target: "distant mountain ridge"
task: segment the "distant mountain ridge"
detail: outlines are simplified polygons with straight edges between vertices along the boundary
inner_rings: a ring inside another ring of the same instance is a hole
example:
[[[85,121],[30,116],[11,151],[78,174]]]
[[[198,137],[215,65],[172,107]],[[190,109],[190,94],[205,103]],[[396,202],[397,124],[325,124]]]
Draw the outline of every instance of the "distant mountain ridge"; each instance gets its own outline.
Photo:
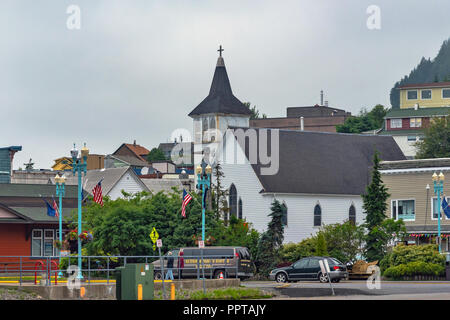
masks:
[[[398,109],[400,102],[399,92],[396,88],[403,85],[410,84],[428,83],[450,81],[450,38],[443,42],[438,54],[433,60],[422,57],[420,63],[407,76],[403,77],[400,81],[396,82],[390,93],[390,101],[393,109]]]

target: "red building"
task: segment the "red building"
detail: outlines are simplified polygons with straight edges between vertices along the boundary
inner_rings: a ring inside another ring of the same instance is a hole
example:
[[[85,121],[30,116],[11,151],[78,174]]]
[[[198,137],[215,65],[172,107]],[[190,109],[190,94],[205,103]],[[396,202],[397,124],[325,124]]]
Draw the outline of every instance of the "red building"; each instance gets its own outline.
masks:
[[[1,256],[27,256],[32,258],[24,259],[24,262],[29,261],[33,262],[37,261],[37,257],[59,255],[58,249],[54,245],[54,240],[59,239],[59,218],[53,217],[47,215],[47,207],[43,199],[47,200],[51,204],[54,198],[58,204],[58,198],[55,193],[56,189],[55,185],[43,184],[0,184],[0,271],[5,262],[18,259],[6,259]],[[77,186],[66,185],[62,204],[63,234],[67,227],[68,218],[77,212]]]

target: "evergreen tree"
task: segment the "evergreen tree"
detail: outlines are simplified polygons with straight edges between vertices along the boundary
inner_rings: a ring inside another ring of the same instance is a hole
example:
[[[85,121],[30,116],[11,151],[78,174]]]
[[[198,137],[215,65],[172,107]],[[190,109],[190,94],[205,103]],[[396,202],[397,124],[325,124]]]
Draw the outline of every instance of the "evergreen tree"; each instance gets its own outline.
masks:
[[[319,232],[317,235],[316,248],[315,254],[318,256],[328,256],[328,253],[326,240],[324,235],[323,232]]]
[[[255,263],[259,272],[263,277],[267,277],[270,271],[271,270],[276,267],[280,260],[280,251],[284,238],[284,226],[282,222],[283,217],[285,214],[286,208],[277,200],[273,200],[271,208],[271,212],[268,217],[272,218],[268,224],[268,229],[262,234],[258,244],[257,255]]]
[[[246,103],[242,103],[251,111],[251,114],[250,119],[254,119],[267,118],[267,115],[263,113],[260,117],[260,114],[258,110],[257,110],[256,106],[251,107],[251,103],[249,102],[244,102]]]
[[[379,171],[380,167],[380,160],[377,150],[374,155],[371,182],[366,189],[366,194],[362,194],[363,202],[363,209],[366,214],[365,228],[367,229],[366,242],[366,257],[368,261],[381,260],[384,254],[384,249],[382,241],[381,241],[384,236],[380,234],[380,228],[386,217],[385,212],[387,208],[387,200],[389,196],[387,189],[382,182],[381,175]]]
[[[217,219],[225,218],[229,210],[227,200],[226,201],[228,194],[228,190],[223,188],[222,181],[225,176],[222,169],[220,162],[217,162],[213,168],[213,175],[215,179],[214,183],[212,183],[212,194],[213,210]]]

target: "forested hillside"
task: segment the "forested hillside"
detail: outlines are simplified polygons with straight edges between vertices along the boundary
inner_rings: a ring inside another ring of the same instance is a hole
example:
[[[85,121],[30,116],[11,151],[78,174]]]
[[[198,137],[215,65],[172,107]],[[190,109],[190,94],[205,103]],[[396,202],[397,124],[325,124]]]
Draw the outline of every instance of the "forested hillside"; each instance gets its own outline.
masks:
[[[393,108],[399,108],[399,90],[395,89],[399,86],[407,84],[412,84],[438,82],[450,81],[450,39],[444,41],[437,56],[432,60],[429,58],[427,59],[423,57],[417,67],[412,70],[409,75],[403,77],[400,81],[396,82],[390,93],[390,101]]]

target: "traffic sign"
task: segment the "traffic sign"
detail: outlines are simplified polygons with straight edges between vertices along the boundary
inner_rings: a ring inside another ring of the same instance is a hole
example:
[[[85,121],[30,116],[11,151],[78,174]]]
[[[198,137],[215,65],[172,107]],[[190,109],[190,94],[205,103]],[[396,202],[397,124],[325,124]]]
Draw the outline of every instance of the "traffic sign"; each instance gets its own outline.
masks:
[[[199,248],[204,248],[205,247],[204,242],[205,241],[200,241],[202,240],[198,241],[198,244]]]
[[[154,226],[150,234],[150,237],[153,243],[156,243],[157,239],[158,241],[159,236],[158,232],[156,230]]]
[[[162,239],[157,239],[156,244],[158,248],[161,248],[162,246]]]

